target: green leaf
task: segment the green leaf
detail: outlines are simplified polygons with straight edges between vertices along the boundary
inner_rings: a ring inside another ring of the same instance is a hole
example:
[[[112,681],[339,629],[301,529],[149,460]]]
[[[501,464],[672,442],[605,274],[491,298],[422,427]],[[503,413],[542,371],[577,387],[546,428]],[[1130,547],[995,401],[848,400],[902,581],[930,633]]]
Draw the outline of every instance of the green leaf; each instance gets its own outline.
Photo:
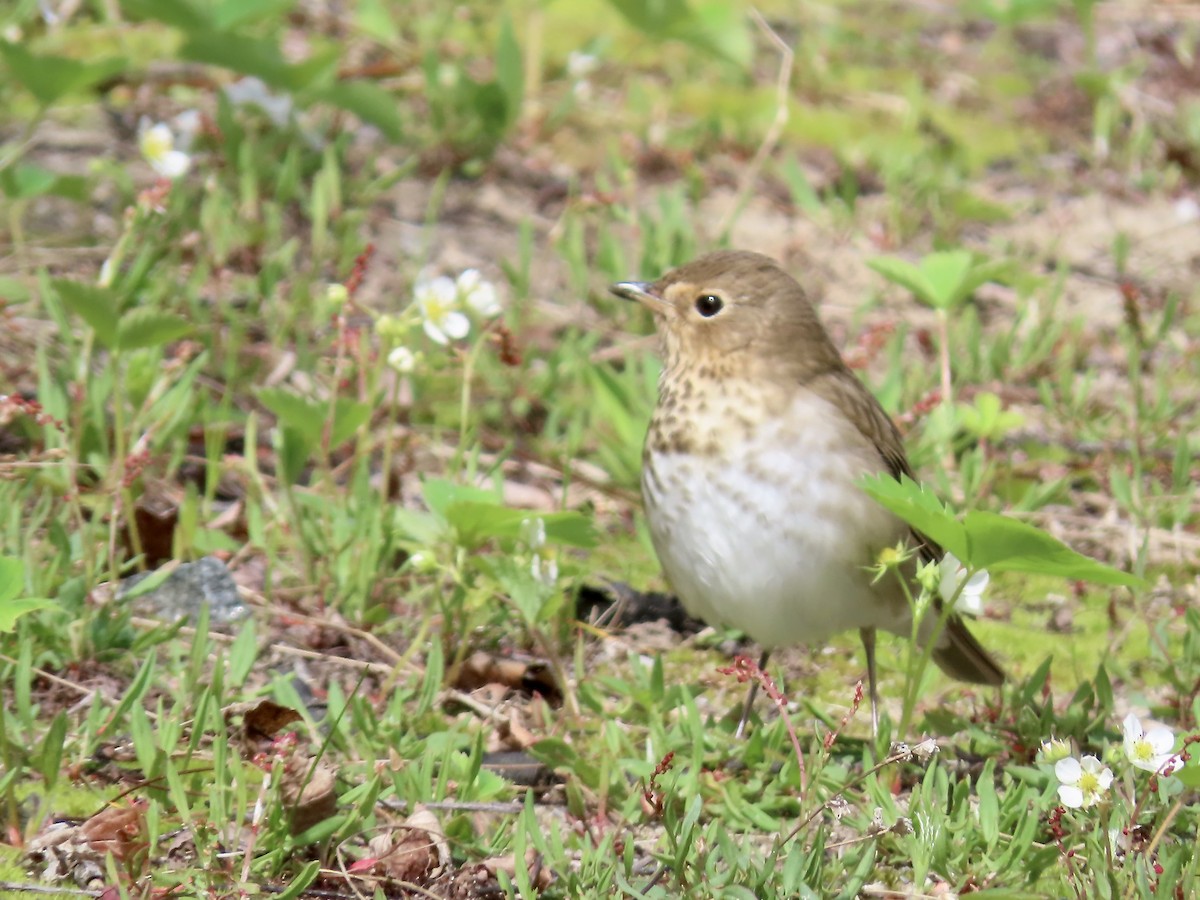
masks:
[[[297,483],[308,464],[318,440],[309,434],[294,427],[285,425],[277,432],[276,445],[280,475],[286,484],[293,485]]]
[[[124,717],[134,705],[141,701],[153,680],[156,656],[150,653],[145,659],[137,673],[127,687],[126,692],[110,713],[106,723],[101,729],[101,733],[106,733],[109,727],[122,723]]]
[[[0,557],[0,633],[9,633],[14,630],[16,621],[24,615],[38,610],[57,606],[53,600],[45,598],[18,598],[24,591],[24,565],[21,560],[13,557]]]
[[[367,123],[375,126],[392,141],[399,142],[404,136],[403,121],[398,112],[399,103],[395,96],[374,84],[363,81],[345,81],[332,84],[313,94],[314,99],[322,101],[354,114]]]
[[[10,199],[24,199],[40,196],[53,195],[80,202],[87,198],[87,180],[81,176],[62,176],[36,165],[28,164],[19,164],[0,171],[0,188]]]
[[[999,838],[999,801],[995,785],[995,759],[988,759],[976,782],[976,792],[978,799],[978,813],[981,836],[989,849],[994,847]]]
[[[202,30],[211,27],[213,21],[205,8],[199,8],[186,0],[121,0],[120,7],[127,17],[137,20],[152,20],[161,22],[187,32]]]
[[[1185,785],[1190,788],[1200,788],[1200,756],[1193,754],[1193,758],[1182,769],[1175,773],[1173,777],[1177,778]]]
[[[593,520],[582,513],[574,511],[563,511],[539,515],[544,524],[547,543],[558,543],[583,548],[590,548],[596,546],[598,539]]]
[[[644,2],[644,0],[609,0],[610,4],[614,7],[636,28],[648,36],[654,38],[666,37],[670,31],[686,27],[692,15],[686,0],[657,0],[657,2]]]
[[[1106,565],[1076,552],[1050,535],[1033,526],[1015,519],[984,511],[973,511],[966,514],[963,522],[970,547],[967,557],[959,557],[974,566],[988,569],[992,572],[1015,571],[1052,575],[1074,580],[1086,580],[1094,583],[1135,587],[1143,585],[1143,581],[1135,576]]]
[[[918,266],[896,257],[878,257],[867,262],[869,266],[891,281],[909,290],[922,302],[935,308],[950,309],[961,303],[983,283],[1002,277],[1010,269],[1006,261],[976,262],[974,256],[966,250],[936,252],[925,256]]]
[[[177,314],[141,307],[128,310],[120,319],[117,330],[116,347],[122,350],[128,350],[162,346],[183,337],[192,331],[192,324]]]
[[[753,44],[744,9],[740,4],[730,3],[726,0],[714,0],[697,6],[689,22],[675,30],[675,34],[681,39],[698,47],[711,50],[732,63],[745,67],[750,64],[753,54]]]
[[[281,87],[288,82],[287,65],[274,40],[235,35],[215,30],[189,32],[187,39],[179,51],[181,58],[222,67],[241,73],[258,77],[272,86]]]
[[[123,581],[118,593],[118,597],[123,600],[132,600],[150,593],[158,588],[169,579],[176,569],[176,565],[165,565],[144,575],[135,575]]]
[[[0,556],[0,604],[14,599],[24,590],[24,566],[21,560],[13,557]]]
[[[295,900],[302,895],[317,878],[320,873],[321,865],[321,860],[312,860],[301,869],[291,883],[278,894],[276,900]]]
[[[934,290],[922,270],[908,261],[895,257],[879,257],[868,260],[868,266],[882,275],[890,281],[907,289],[920,301],[931,306],[936,306]]]
[[[64,279],[56,279],[52,283],[63,303],[67,308],[85,321],[93,330],[100,343],[107,347],[113,347],[117,340],[119,318],[115,299],[109,290],[98,286]]]
[[[393,520],[394,526],[398,533],[420,544],[429,545],[438,541],[445,536],[446,525],[442,519],[431,513],[403,508],[396,506],[393,511]]]
[[[250,37],[217,30],[189,32],[186,40],[179,52],[181,57],[193,61],[219,66],[243,74],[257,77],[273,87],[293,92],[312,87],[334,75],[337,59],[336,48],[317,54],[303,63],[290,64],[285,61],[276,42],[272,39]]]
[[[861,483],[864,490],[879,503],[973,568],[985,568],[992,572],[1017,571],[1051,575],[1109,585],[1139,586],[1144,583],[1138,578],[1077,553],[1050,535],[1031,525],[1009,517],[985,511],[969,511],[961,522],[930,492],[905,475],[898,481],[889,475],[881,474],[864,478]]]
[[[516,120],[519,114],[523,97],[524,75],[520,48],[516,40],[511,21],[507,15],[502,19],[496,54],[496,77],[505,98],[506,114],[505,127],[511,126]]]
[[[574,771],[577,766],[583,762],[573,746],[558,738],[545,738],[531,745],[528,749],[529,754],[549,768],[553,770]]]
[[[927,490],[906,475],[902,475],[899,481],[887,474],[880,474],[862,479],[861,485],[866,492],[879,503],[964,562],[968,562],[968,538],[963,526],[932,492]]]
[[[933,253],[923,258],[920,265],[920,269],[931,291],[931,304],[937,308],[949,309],[965,298],[964,286],[971,267],[973,258],[970,252],[962,250]]]
[[[507,96],[501,86],[495,81],[481,84],[472,84],[465,88],[469,96],[469,106],[479,119],[484,135],[497,142],[504,134],[510,122],[515,118],[516,112],[510,109]]]
[[[555,611],[552,607],[563,595],[555,586],[534,578],[530,570],[511,557],[492,557],[487,560],[487,568],[518,611],[524,623],[530,627],[536,627],[538,623],[552,619]]]
[[[980,392],[974,399],[973,405],[959,404],[957,410],[959,420],[964,428],[976,436],[983,439],[998,440],[1023,423],[1023,417],[1018,413],[1004,410],[1000,397],[992,392]]]
[[[400,41],[400,32],[391,14],[381,0],[358,0],[353,15],[353,21],[358,28],[372,38],[381,43],[391,45]]]
[[[0,41],[0,52],[15,80],[28,90],[43,107],[49,107],[66,95],[84,91],[126,70],[126,60],[117,56],[91,62],[82,62],[68,57],[30,54],[22,45]]]
[[[372,412],[372,407],[366,403],[355,401],[350,398],[338,398],[335,403],[333,424],[330,435],[330,448],[336,448],[354,436],[358,429],[370,419]]]
[[[962,289],[962,295],[964,299],[985,283],[994,281],[1005,282],[1011,281],[1015,275],[1012,264],[1007,260],[994,260],[975,263],[963,282]]]
[[[426,504],[432,512],[444,519],[451,504],[461,501],[466,501],[499,506],[501,502],[499,495],[493,490],[458,484],[444,479],[426,478],[422,480],[422,493]]]
[[[640,0],[608,0],[631,25],[653,40],[679,40],[705,50],[712,51],[728,61],[744,66],[751,60],[752,46],[743,6],[723,0],[711,0],[693,7],[684,0],[657,0],[651,3]]]
[[[294,7],[296,0],[221,0],[213,10],[213,23],[218,30],[229,30],[243,24],[268,20],[280,20]]]
[[[0,276],[0,303],[6,302],[21,302],[27,300],[30,296],[30,291],[26,284],[17,278],[9,276]]]
[[[292,429],[314,443],[320,438],[328,408],[324,405],[279,388],[267,387],[260,389],[257,393],[258,400],[274,414],[281,425]]]
[[[530,510],[509,508],[492,503],[459,500],[449,504],[443,512],[447,521],[455,530],[461,543],[469,547],[475,547],[491,539],[516,539],[522,537],[526,522],[539,519],[544,523],[546,540],[581,547],[594,547],[596,540],[592,523],[580,513],[570,511],[551,513],[538,513]]]
[[[38,772],[49,787],[56,783],[62,761],[68,723],[65,711],[60,710],[52,721],[43,741],[41,752],[36,760],[36,764]]]
[[[23,598],[6,601],[0,601],[0,633],[11,633],[15,628],[16,621],[25,615],[38,610],[56,607],[55,600],[44,598]]]

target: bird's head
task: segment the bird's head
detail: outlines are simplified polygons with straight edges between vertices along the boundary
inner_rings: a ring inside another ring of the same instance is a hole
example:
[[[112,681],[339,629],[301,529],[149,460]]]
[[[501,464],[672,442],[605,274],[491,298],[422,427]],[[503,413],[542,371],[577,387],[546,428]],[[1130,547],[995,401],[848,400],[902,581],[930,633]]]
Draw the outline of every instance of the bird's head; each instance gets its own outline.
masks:
[[[840,363],[840,357],[828,337],[802,287],[773,260],[763,254],[741,251],[717,251],[700,257],[664,275],[654,282],[620,282],[609,287],[612,294],[643,304],[654,313],[668,368],[703,366],[719,377],[734,374],[755,377],[764,371],[784,377],[793,369],[798,374],[821,371]]]

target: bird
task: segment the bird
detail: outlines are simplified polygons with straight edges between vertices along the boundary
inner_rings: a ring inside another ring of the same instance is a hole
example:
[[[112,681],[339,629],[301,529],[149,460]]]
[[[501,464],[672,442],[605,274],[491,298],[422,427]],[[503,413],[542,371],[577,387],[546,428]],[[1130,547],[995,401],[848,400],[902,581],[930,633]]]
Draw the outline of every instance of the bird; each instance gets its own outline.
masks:
[[[710,624],[738,629],[762,647],[761,669],[774,649],[800,643],[819,645],[838,633],[857,628],[866,654],[873,734],[878,734],[878,694],[875,651],[876,629],[911,637],[912,609],[899,577],[875,578],[871,570],[882,550],[907,542],[923,561],[942,560],[942,549],[871,498],[859,485],[862,477],[879,473],[915,478],[896,424],[843,360],[801,284],[770,257],[752,251],[722,250],[705,254],[649,282],[627,281],[610,285],[611,294],[642,304],[653,313],[663,359],[657,399],[643,445],[641,487],[648,529],[665,577],[688,612]],[[922,646],[933,640],[932,659],[947,675],[966,683],[1002,685],[1006,674],[953,611],[942,613],[927,616],[916,633]],[[741,737],[750,716],[756,685],[753,681],[735,734]],[[914,578],[915,562],[903,577]]]

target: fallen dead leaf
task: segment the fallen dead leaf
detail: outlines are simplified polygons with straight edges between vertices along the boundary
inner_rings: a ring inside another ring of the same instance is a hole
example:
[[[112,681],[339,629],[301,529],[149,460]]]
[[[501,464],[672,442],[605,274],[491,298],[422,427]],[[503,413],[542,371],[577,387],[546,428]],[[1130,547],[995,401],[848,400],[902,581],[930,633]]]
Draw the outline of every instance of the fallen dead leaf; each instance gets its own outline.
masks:
[[[313,768],[310,759],[298,755],[288,761],[280,786],[280,795],[288,811],[293,835],[301,834],[318,823],[335,815],[337,804],[334,769],[320,764]]]
[[[450,847],[437,817],[425,807],[418,805],[399,827],[394,830],[382,833],[371,839],[368,845],[371,855],[355,865],[355,870],[361,872],[366,863],[372,873],[399,881],[419,884],[424,883],[451,863]]]

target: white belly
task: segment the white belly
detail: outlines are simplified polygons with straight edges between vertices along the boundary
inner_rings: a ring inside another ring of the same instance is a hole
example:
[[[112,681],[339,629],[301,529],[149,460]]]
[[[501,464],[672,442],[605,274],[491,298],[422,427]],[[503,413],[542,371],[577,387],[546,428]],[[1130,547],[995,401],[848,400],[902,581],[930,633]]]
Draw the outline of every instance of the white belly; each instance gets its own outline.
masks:
[[[830,428],[806,428],[784,440],[777,425],[767,421],[740,441],[722,440],[719,457],[657,452],[643,473],[643,492],[651,535],[666,576],[688,611],[709,623],[737,628],[767,649],[795,643],[818,643],[843,630],[871,627],[907,632],[908,610],[893,575],[875,589],[866,570],[881,549],[899,542],[907,528],[854,485],[861,475],[878,470],[883,462],[857,433]],[[805,393],[795,400],[801,421],[810,421],[826,401]]]

